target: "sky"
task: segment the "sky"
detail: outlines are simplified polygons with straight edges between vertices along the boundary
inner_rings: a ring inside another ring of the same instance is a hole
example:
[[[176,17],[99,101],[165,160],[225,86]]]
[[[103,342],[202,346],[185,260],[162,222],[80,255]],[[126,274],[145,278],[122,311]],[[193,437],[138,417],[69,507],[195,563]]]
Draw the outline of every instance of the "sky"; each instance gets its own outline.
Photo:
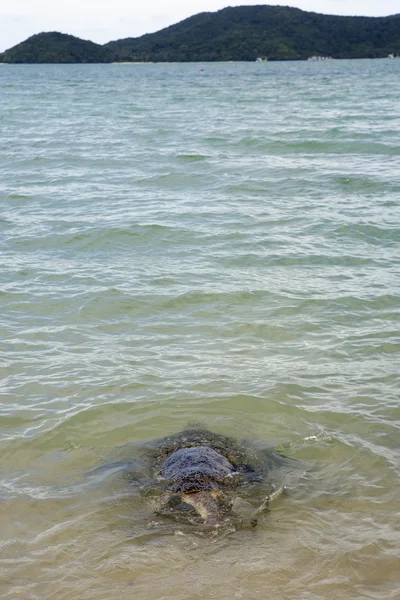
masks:
[[[57,31],[70,34],[102,44],[112,40],[128,37],[135,37],[161,29],[200,12],[217,10],[230,6],[263,4],[276,5],[288,5],[305,10],[328,14],[345,15],[384,16],[400,13],[400,0],[289,0],[270,0],[266,2],[259,0],[193,0],[189,3],[185,0],[70,0],[63,2],[59,0],[0,0],[0,52],[5,50],[24,40],[31,35],[45,31]]]

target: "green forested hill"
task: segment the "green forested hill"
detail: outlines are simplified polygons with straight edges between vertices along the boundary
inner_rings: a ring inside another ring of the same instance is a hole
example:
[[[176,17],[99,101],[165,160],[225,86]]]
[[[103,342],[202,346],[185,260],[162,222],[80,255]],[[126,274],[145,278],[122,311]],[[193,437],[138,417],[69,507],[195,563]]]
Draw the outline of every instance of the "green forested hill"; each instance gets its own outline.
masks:
[[[98,44],[69,35],[56,32],[48,32],[34,35],[0,55],[0,62],[17,63],[95,63],[110,62],[113,58],[108,49]]]
[[[254,60],[261,55],[271,60],[288,59],[305,59],[312,55],[332,56],[338,58],[362,58],[385,57],[390,53],[400,54],[400,16],[378,18],[329,16],[281,6],[260,6],[227,8],[214,13],[202,13],[153,34],[111,42],[105,46],[116,54],[118,60],[162,61]]]
[[[0,55],[1,62],[99,62],[122,61],[194,61],[237,60],[252,61],[259,57],[266,57],[270,60],[305,59],[313,55],[331,56],[335,58],[366,58],[385,57],[389,54],[400,54],[400,15],[376,18],[368,17],[347,17],[318,14],[288,7],[259,5],[253,6],[230,7],[213,13],[201,13],[155,33],[145,35],[138,38],[129,38],[111,42],[102,46],[60,33],[45,33],[34,36]]]

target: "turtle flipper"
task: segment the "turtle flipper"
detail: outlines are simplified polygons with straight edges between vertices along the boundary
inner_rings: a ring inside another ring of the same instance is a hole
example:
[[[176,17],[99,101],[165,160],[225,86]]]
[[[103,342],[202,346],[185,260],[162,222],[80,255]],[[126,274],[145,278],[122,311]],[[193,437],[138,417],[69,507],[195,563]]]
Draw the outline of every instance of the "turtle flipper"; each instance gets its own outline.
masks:
[[[277,488],[275,486],[271,492],[267,495],[259,507],[253,512],[252,518],[255,519],[259,515],[270,510],[270,503],[282,495],[286,490],[286,486],[281,486]]]
[[[186,493],[184,492],[180,494],[182,500],[186,503],[194,507],[196,511],[207,525],[217,525],[221,517],[218,503],[212,492],[204,491],[199,491],[192,493]]]

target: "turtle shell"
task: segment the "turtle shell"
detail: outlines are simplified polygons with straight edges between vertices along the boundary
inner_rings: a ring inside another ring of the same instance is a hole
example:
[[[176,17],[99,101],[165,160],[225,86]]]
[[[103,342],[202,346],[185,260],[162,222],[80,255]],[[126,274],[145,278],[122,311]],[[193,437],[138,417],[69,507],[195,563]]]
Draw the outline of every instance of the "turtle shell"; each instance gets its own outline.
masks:
[[[165,459],[162,476],[166,480],[168,489],[174,492],[192,492],[209,490],[226,485],[227,478],[231,478],[236,472],[235,467],[231,464],[227,458],[209,446],[196,446],[178,449],[171,454]]]

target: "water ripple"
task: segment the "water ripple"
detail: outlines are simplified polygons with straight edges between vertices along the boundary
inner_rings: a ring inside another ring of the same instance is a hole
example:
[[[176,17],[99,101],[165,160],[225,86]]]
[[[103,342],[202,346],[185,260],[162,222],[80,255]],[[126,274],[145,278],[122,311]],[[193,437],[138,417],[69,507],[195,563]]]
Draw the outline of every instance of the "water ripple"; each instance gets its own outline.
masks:
[[[260,598],[269,595],[282,600],[290,597],[395,599],[398,594],[398,531],[396,506],[400,484],[398,437],[400,259],[398,109],[400,61],[329,61],[322,63],[209,64],[202,73],[197,65],[14,65],[0,70],[4,100],[1,136],[0,247],[2,253],[0,378],[1,516],[4,598],[132,598]],[[302,465],[287,476],[288,493],[254,530],[207,534],[158,521],[148,503],[133,493],[117,471],[93,481],[85,475],[133,445],[178,430],[195,421],[222,433],[273,445]]]

